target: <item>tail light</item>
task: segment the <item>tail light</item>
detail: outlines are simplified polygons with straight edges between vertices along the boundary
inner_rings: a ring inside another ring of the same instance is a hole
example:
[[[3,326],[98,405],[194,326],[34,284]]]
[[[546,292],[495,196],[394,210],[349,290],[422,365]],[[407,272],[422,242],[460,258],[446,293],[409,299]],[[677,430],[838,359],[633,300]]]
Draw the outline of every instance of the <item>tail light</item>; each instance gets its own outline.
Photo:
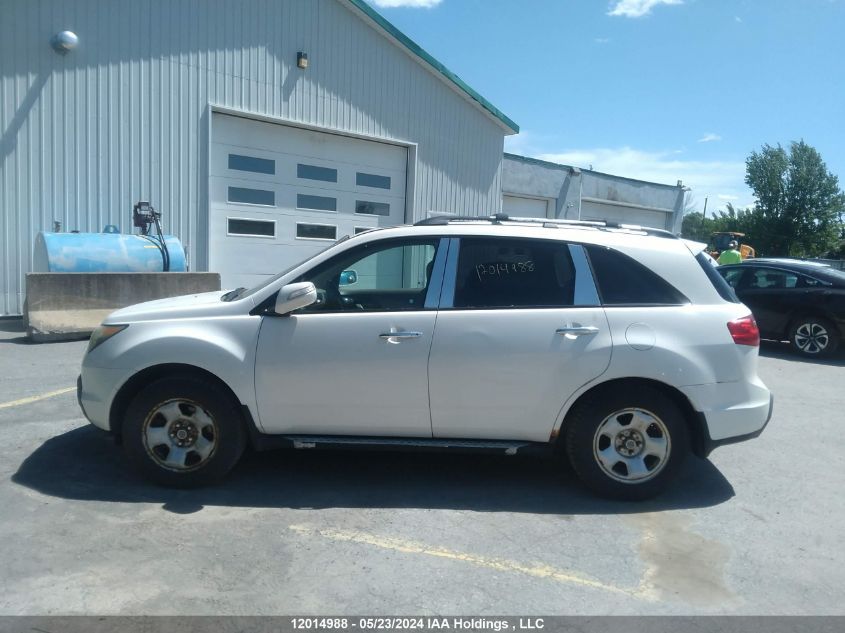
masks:
[[[760,342],[760,336],[758,327],[752,314],[744,317],[736,319],[727,323],[727,327],[732,336],[735,343],[740,345],[759,346]]]

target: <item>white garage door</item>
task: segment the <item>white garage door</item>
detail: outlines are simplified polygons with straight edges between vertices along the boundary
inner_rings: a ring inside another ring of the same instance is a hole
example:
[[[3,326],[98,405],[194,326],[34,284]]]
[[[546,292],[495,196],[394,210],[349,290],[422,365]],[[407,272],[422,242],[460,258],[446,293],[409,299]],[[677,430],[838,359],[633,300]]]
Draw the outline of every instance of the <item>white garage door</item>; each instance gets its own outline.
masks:
[[[404,224],[407,148],[216,113],[213,117],[210,164],[209,270],[221,273],[223,287],[250,286],[315,254],[337,239],[371,228]]]
[[[503,213],[513,217],[547,218],[549,200],[544,199],[532,198],[509,195],[505,194],[503,197]]]
[[[610,203],[604,204],[588,201],[582,201],[581,220],[602,220],[661,229],[666,229],[667,213],[627,207]]]

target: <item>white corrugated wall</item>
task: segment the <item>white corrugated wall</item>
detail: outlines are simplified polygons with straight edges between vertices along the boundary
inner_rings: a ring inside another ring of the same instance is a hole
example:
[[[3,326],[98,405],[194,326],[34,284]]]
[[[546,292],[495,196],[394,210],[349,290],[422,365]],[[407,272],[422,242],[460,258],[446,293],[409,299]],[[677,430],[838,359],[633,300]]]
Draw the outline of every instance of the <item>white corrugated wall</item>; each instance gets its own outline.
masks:
[[[30,269],[35,234],[60,220],[64,230],[99,231],[108,223],[130,233],[132,203],[145,198],[165,213],[165,227],[187,244],[194,269],[204,269],[206,240],[208,119],[211,104],[353,133],[418,143],[415,179],[414,220],[431,211],[474,214],[495,212],[500,208],[503,130],[496,122],[385,37],[340,0],[3,0],[0,16],[0,315],[22,312],[24,273]],[[51,50],[50,37],[64,29],[75,31],[80,40],[78,49],[63,57]],[[305,71],[296,68],[296,51],[307,51],[311,67]]]

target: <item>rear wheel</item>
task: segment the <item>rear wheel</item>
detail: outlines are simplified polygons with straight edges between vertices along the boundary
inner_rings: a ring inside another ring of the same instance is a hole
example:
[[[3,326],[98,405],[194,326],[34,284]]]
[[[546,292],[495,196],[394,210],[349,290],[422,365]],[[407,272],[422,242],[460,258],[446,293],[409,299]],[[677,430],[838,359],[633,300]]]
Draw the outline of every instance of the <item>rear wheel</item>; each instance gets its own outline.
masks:
[[[673,480],[689,451],[690,440],[687,425],[682,412],[672,400],[658,390],[647,386],[635,388],[625,386],[617,388],[605,390],[579,403],[567,418],[565,436],[567,453],[573,468],[586,486],[602,496],[625,500],[640,500],[650,498],[662,492]]]
[[[839,346],[839,337],[834,325],[825,319],[816,317],[803,317],[794,321],[789,334],[789,341],[794,350],[805,356],[824,356],[832,354]]]
[[[242,417],[235,403],[215,385],[201,379],[192,377],[172,377],[158,379],[140,391],[130,403],[122,429],[123,446],[130,463],[146,477],[162,485],[180,487],[192,487],[204,485],[222,478],[238,461],[246,446],[246,437]]]

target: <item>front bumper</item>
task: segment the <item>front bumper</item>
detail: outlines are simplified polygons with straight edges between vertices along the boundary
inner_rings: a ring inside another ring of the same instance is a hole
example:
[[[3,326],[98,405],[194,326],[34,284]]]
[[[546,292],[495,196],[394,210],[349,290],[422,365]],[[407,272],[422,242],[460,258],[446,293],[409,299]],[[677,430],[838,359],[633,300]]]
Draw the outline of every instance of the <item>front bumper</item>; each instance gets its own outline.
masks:
[[[82,378],[81,374],[77,377],[76,389],[77,401],[80,408],[82,411],[87,420],[88,417],[83,404],[81,396],[82,392]]]
[[[104,430],[109,431],[110,427],[109,413],[112,400],[118,388],[124,381],[124,374],[118,370],[94,367],[83,362],[82,372],[77,381],[77,399],[83,413],[90,423]]]

